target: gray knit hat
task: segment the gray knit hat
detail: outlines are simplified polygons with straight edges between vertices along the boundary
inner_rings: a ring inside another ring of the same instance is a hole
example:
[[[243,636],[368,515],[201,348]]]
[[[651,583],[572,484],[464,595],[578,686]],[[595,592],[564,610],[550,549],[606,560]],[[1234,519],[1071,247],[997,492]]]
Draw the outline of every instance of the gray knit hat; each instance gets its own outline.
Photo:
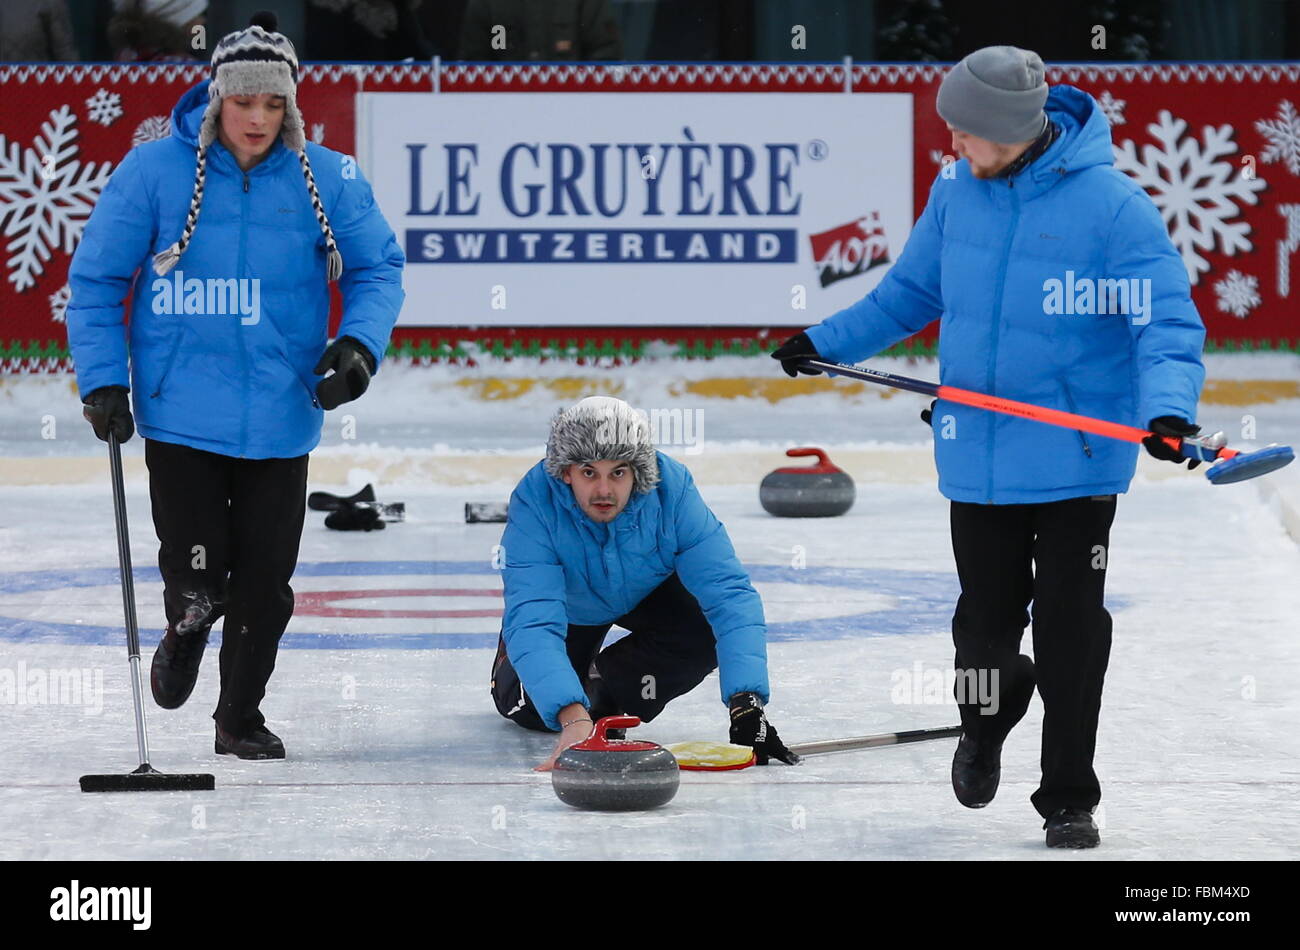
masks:
[[[1048,93],[1044,65],[1037,53],[1011,46],[990,46],[971,53],[950,70],[942,82],[938,93],[936,107],[941,117],[955,129],[1001,144],[1014,144],[1035,139],[1045,127],[1046,117],[1043,109]]]
[[[636,491],[644,493],[652,490],[660,481],[656,452],[651,436],[648,419],[622,400],[606,396],[592,396],[558,412],[552,420],[544,464],[546,472],[553,477],[561,478],[570,465],[606,460],[628,462],[632,469]]]
[[[200,212],[205,184],[207,150],[217,138],[222,102],[226,96],[269,94],[285,97],[285,114],[279,135],[286,148],[296,153],[319,226],[324,236],[327,250],[327,280],[334,281],[342,275],[343,261],[317,189],[307,156],[303,120],[296,99],[299,64],[294,47],[287,37],[275,31],[277,23],[273,13],[258,13],[247,29],[229,34],[221,39],[213,53],[208,105],[203,116],[200,130],[195,183],[185,227],[179,240],[154,257],[154,271],[162,276],[175,267],[190,241]]]

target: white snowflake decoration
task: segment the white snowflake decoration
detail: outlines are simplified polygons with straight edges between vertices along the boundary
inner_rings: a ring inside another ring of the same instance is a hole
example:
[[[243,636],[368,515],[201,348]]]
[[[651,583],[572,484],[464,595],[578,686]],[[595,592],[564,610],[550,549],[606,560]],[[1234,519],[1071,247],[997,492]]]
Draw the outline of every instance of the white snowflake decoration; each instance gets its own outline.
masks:
[[[51,112],[30,147],[23,148],[0,133],[0,233],[8,239],[6,267],[9,281],[19,293],[32,287],[56,248],[71,255],[97,198],[111,176],[111,162],[81,164],[74,113],[65,105]]]
[[[311,129],[311,140],[316,144],[322,144],[325,137],[325,123],[313,123]]]
[[[85,100],[88,118],[93,121],[105,126],[110,125],[123,114],[120,95],[101,88],[91,97]]]
[[[148,142],[165,138],[170,135],[170,117],[162,115],[147,117],[137,126],[132,136],[132,147]]]
[[[1123,113],[1126,106],[1126,100],[1119,100],[1114,98],[1109,90],[1104,90],[1097,100],[1103,113],[1112,127],[1126,123]]]
[[[1281,161],[1293,175],[1300,175],[1300,118],[1294,105],[1290,101],[1284,100],[1279,103],[1277,120],[1260,120],[1255,123],[1255,128],[1269,143],[1261,155],[1262,161],[1266,163]]]
[[[48,297],[52,321],[59,323],[66,323],[66,310],[71,298],[70,285],[64,284],[61,288]]]
[[[1290,256],[1300,250],[1300,204],[1280,204],[1277,209],[1286,221],[1286,237],[1277,242],[1277,291],[1279,296],[1283,298],[1289,297],[1290,287]]]
[[[1255,205],[1258,201],[1256,193],[1265,187],[1265,181],[1241,174],[1233,162],[1219,160],[1238,151],[1231,125],[1207,126],[1202,130],[1203,144],[1193,136],[1184,137],[1188,122],[1174,118],[1168,110],[1160,110],[1157,121],[1146,128],[1161,146],[1144,145],[1139,159],[1136,144],[1130,139],[1114,146],[1116,168],[1129,174],[1148,192],[1170,230],[1171,239],[1180,252],[1192,286],[1211,268],[1201,252],[1217,251],[1226,255],[1252,251],[1249,222],[1230,220],[1241,214],[1241,203]]]
[[[1218,300],[1218,310],[1240,318],[1245,318],[1249,312],[1261,303],[1261,298],[1258,292],[1258,278],[1233,270],[1229,271],[1225,277],[1215,283],[1214,287]]]

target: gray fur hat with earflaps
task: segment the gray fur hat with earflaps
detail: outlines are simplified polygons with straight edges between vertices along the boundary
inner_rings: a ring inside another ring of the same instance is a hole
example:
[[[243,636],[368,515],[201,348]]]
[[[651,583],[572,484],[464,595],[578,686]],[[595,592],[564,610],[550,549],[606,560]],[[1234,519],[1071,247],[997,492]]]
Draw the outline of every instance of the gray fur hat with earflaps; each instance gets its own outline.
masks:
[[[633,472],[635,491],[645,493],[653,490],[661,479],[648,419],[621,399],[605,396],[590,396],[557,413],[552,421],[544,465],[546,472],[553,477],[561,478],[570,465],[605,460],[628,462]]]
[[[225,97],[267,94],[285,97],[285,111],[280,136],[286,148],[296,152],[319,226],[324,236],[327,250],[327,279],[334,282],[342,275],[343,263],[328,218],[323,207],[305,149],[304,123],[296,99],[299,65],[295,50],[288,38],[276,31],[278,21],[273,13],[263,12],[254,15],[247,29],[229,34],[221,39],[213,53],[208,105],[201,122],[194,189],[184,229],[179,240],[154,257],[153,264],[156,273],[163,276],[176,266],[192,237],[202,204],[206,175],[207,150],[217,138],[222,102]]]

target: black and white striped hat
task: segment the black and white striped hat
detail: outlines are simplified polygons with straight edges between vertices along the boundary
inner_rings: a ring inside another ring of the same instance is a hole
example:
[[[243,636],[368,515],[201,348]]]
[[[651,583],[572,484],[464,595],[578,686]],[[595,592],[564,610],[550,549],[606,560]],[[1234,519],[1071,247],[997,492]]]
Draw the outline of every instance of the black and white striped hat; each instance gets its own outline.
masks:
[[[191,239],[200,211],[205,183],[207,150],[217,138],[222,101],[226,96],[269,94],[285,97],[285,114],[280,133],[284,146],[297,154],[312,205],[327,246],[327,279],[334,282],[342,274],[343,263],[307,158],[303,119],[295,98],[300,65],[290,39],[276,31],[277,19],[273,13],[263,12],[254,15],[248,29],[229,34],[221,39],[213,53],[208,105],[201,122],[194,189],[184,230],[179,240],[154,257],[154,271],[161,276],[175,267]]]

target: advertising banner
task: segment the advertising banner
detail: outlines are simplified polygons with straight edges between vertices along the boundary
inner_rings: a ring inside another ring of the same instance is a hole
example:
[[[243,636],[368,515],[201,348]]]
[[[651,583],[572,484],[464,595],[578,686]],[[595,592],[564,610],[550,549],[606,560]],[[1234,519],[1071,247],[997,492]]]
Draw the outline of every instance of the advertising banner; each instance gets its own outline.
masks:
[[[362,95],[363,159],[379,202],[407,254],[405,325],[804,325],[812,314],[845,307],[871,290],[904,246],[912,221],[912,98],[909,94],[823,95],[576,94],[553,97],[543,109],[532,94],[431,95],[420,93],[376,93]]]

